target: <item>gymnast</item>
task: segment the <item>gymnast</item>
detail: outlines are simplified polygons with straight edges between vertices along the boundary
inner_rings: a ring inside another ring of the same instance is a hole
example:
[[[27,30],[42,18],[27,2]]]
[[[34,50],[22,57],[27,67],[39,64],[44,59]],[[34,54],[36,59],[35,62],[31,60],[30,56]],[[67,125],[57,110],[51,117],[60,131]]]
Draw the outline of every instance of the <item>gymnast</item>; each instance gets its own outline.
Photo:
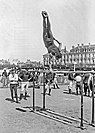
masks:
[[[50,56],[51,57],[52,56],[53,57],[54,55],[57,60],[62,57],[61,51],[61,47],[62,45],[59,41],[54,38],[52,32],[51,31],[51,27],[48,15],[46,11],[42,11],[43,21],[43,41],[44,39],[45,46],[47,49]],[[54,42],[55,40],[59,45],[59,47],[56,46]]]

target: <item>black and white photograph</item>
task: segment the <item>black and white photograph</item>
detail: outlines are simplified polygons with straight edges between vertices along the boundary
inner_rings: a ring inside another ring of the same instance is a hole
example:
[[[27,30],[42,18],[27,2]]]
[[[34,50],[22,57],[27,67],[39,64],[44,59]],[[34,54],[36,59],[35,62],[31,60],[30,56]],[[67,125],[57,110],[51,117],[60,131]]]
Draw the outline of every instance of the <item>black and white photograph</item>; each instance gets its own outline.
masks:
[[[95,133],[95,0],[0,0],[0,133]]]

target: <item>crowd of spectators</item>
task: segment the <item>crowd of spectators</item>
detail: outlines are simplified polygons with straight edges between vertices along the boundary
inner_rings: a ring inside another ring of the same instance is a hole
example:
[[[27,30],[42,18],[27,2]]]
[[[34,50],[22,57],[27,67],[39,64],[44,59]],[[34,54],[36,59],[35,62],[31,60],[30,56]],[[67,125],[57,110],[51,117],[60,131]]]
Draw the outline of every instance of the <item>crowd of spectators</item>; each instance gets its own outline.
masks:
[[[8,70],[4,68],[4,69],[1,76],[1,80],[2,86],[3,88],[7,87],[8,88],[9,86],[10,90],[11,98],[13,102],[16,101],[18,103],[18,101],[21,101],[23,97],[26,101],[28,96],[29,97],[30,97],[30,93],[29,95],[28,90],[29,87],[33,87],[33,80],[34,82],[35,87],[40,88],[40,85],[42,81],[40,80],[40,76],[42,76],[39,69],[30,69],[32,70],[27,69],[23,69],[16,67],[11,68],[10,70]],[[45,88],[46,92],[47,90],[49,91],[49,95],[51,95],[51,84],[52,84],[54,88],[59,88],[57,83],[57,79],[55,78],[57,78],[56,74],[52,72],[53,71],[49,69],[49,70],[45,75]],[[17,94],[18,90],[17,92],[18,87],[20,90],[20,95],[18,100],[18,92]],[[14,94],[16,99],[16,100],[14,98]],[[47,67],[46,70],[48,70]]]
[[[43,73],[38,69],[30,69],[32,70],[27,69],[23,69],[16,67],[14,67],[9,70],[8,70],[4,68],[4,69],[1,75],[1,79],[2,87],[5,88],[5,87],[8,88],[9,86],[10,90],[11,98],[13,102],[16,101],[18,104],[18,101],[21,101],[23,97],[26,101],[28,96],[29,97],[30,97],[30,93],[29,95],[28,90],[29,87],[33,87],[33,82],[36,88],[40,88],[41,83],[43,83],[43,79],[40,77],[43,77]],[[72,92],[73,83],[75,83],[75,86],[76,94],[80,93],[81,95],[81,91],[82,85],[84,89],[83,90],[84,94],[90,96],[90,92],[92,91],[93,83],[93,74],[91,73],[84,73],[86,74],[80,73],[75,73],[71,70],[69,74],[68,75],[68,79],[69,83],[68,88],[69,93],[73,93]],[[54,89],[60,89],[58,83],[58,77],[57,73],[52,70],[52,67],[46,67],[45,69],[46,71],[44,79],[45,81],[45,93],[49,95],[51,95],[52,86],[53,88]],[[18,97],[18,92],[17,90],[19,87],[20,91],[19,100]],[[14,94],[16,99],[17,100],[14,100]]]
[[[86,73],[88,72],[82,73],[75,73],[71,70],[69,74],[68,73],[69,86],[68,87],[69,93],[72,93],[72,89],[74,82],[75,84],[76,95],[81,94],[81,91],[83,87],[83,92],[85,96],[86,96],[86,95],[90,97],[91,96],[92,88],[94,85],[93,74],[94,70],[90,71],[92,72]]]

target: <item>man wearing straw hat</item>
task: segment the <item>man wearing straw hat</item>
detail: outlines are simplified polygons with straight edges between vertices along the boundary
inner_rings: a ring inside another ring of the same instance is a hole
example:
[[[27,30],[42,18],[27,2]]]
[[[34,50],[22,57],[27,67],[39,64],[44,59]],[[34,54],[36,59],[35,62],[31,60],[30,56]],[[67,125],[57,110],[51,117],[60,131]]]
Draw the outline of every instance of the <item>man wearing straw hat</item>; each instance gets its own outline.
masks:
[[[17,89],[18,83],[18,74],[16,74],[14,67],[11,71],[11,73],[9,74],[10,88],[11,96],[13,103],[15,100],[14,101],[13,91],[14,91],[17,104],[18,102]]]

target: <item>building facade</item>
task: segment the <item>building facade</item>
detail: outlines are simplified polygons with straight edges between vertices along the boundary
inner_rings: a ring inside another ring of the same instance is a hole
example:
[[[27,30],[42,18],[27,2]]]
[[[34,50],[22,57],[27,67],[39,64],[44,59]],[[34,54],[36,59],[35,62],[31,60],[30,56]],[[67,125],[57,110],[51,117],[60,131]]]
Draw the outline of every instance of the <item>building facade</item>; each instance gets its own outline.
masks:
[[[79,44],[75,47],[76,46],[71,46],[73,47],[69,50],[71,51],[67,51],[65,46],[64,50],[63,48],[61,52],[62,54],[61,64],[64,65],[70,66],[71,65],[76,64],[76,66],[87,67],[87,66],[91,67],[95,67],[95,44],[89,44],[91,43],[87,44],[85,44],[81,43],[83,44]],[[45,65],[49,64],[49,58],[48,54],[44,54],[46,55],[43,55],[43,57]]]

